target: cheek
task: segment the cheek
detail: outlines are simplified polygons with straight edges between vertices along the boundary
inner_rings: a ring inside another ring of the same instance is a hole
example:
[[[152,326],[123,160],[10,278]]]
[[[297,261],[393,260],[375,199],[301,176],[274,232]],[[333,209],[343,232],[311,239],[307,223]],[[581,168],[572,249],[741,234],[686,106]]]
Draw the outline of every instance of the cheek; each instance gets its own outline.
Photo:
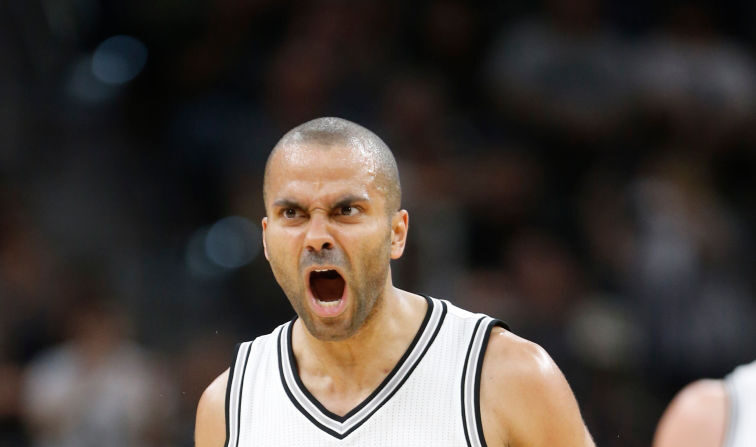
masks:
[[[269,261],[274,270],[285,271],[293,268],[296,269],[298,264],[298,253],[296,249],[296,236],[287,234],[285,230],[277,230],[269,229],[266,234],[266,244]]]
[[[365,274],[370,274],[380,271],[384,264],[389,264],[391,245],[390,232],[381,228],[376,231],[374,231],[355,239],[355,246],[357,250],[360,265],[365,266]]]

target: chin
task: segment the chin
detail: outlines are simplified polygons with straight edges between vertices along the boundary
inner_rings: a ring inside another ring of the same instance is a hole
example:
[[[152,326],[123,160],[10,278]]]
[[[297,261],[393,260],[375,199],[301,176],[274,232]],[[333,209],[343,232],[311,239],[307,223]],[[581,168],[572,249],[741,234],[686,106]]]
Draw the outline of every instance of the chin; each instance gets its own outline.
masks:
[[[357,332],[357,328],[354,328],[351,324],[345,325],[348,327],[343,327],[337,324],[329,324],[321,322],[315,322],[310,318],[302,319],[309,333],[314,337],[322,341],[341,341],[349,338]]]

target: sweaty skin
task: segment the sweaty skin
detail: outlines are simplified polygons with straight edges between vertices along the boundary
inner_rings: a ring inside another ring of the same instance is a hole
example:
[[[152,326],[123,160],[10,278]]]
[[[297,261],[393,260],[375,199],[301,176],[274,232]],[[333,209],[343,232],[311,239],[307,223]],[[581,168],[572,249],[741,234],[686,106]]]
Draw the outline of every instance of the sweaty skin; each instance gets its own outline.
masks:
[[[273,152],[266,169],[265,190],[266,216],[263,220],[263,237],[265,253],[276,279],[299,316],[294,325],[292,346],[303,384],[324,407],[335,414],[344,415],[367,397],[386,377],[407,349],[421,325],[428,304],[423,297],[393,287],[389,260],[401,258],[404,250],[409,222],[408,212],[386,204],[398,198],[398,176],[393,186],[384,171],[385,162],[369,159],[377,153],[343,139],[335,142],[285,137]],[[592,441],[583,423],[575,398],[561,372],[542,348],[507,331],[494,328],[485,354],[481,376],[481,419],[488,446],[593,446]],[[222,447],[225,441],[225,398],[228,369],[206,389],[198,405],[195,439],[197,447]],[[308,281],[308,272],[319,267],[335,268],[343,278],[345,285],[343,295],[336,304],[325,306],[314,299]]]
[[[384,296],[390,289],[389,261],[402,255],[406,233],[406,211],[397,211],[390,220],[386,217],[384,196],[377,188],[371,162],[365,158],[363,152],[341,147],[289,146],[277,151],[268,166],[267,217],[262,220],[265,253],[275,277],[311,335],[321,339],[342,340],[355,334],[376,309],[384,305]],[[307,272],[320,268],[334,268],[345,279],[344,310],[337,315],[324,317],[319,307],[314,305],[309,292]],[[392,247],[392,237],[397,241],[396,247]]]

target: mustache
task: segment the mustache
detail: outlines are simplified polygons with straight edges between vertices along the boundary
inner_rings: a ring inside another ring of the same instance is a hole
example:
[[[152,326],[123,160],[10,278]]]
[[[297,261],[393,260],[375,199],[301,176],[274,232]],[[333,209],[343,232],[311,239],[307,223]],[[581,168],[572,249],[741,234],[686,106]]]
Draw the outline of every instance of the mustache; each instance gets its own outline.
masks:
[[[342,251],[336,248],[331,248],[318,251],[312,251],[306,250],[301,254],[299,265],[300,271],[303,271],[311,266],[328,265],[337,266],[345,269],[349,266],[346,261],[346,257]]]

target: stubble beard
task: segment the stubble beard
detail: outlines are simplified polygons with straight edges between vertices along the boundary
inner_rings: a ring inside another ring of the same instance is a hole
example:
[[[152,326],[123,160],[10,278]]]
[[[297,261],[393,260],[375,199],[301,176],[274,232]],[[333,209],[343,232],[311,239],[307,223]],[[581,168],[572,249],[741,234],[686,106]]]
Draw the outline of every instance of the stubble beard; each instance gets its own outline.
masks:
[[[351,318],[347,321],[345,327],[339,328],[328,325],[320,324],[311,317],[310,313],[306,311],[300,314],[310,334],[322,341],[341,341],[351,337],[368,324],[379,312],[383,304],[383,294],[385,287],[385,279],[388,272],[388,263],[378,274],[358,283],[364,285],[356,290],[350,286],[350,292],[354,307]]]
[[[280,268],[274,257],[270,259],[270,265],[278,282],[298,316],[312,336],[323,341],[340,341],[353,336],[376,316],[383,305],[383,296],[389,269],[390,255],[390,248],[376,250],[375,255],[367,256],[363,271],[366,272],[359,278],[354,277],[354,272],[345,260],[342,253],[333,256],[341,261],[333,263],[345,268],[350,280],[344,277],[348,289],[353,308],[351,317],[344,321],[338,318],[331,322],[319,320],[313,317],[307,303],[307,285],[301,280],[304,261],[297,272],[298,277],[293,278],[281,273],[286,270]]]

